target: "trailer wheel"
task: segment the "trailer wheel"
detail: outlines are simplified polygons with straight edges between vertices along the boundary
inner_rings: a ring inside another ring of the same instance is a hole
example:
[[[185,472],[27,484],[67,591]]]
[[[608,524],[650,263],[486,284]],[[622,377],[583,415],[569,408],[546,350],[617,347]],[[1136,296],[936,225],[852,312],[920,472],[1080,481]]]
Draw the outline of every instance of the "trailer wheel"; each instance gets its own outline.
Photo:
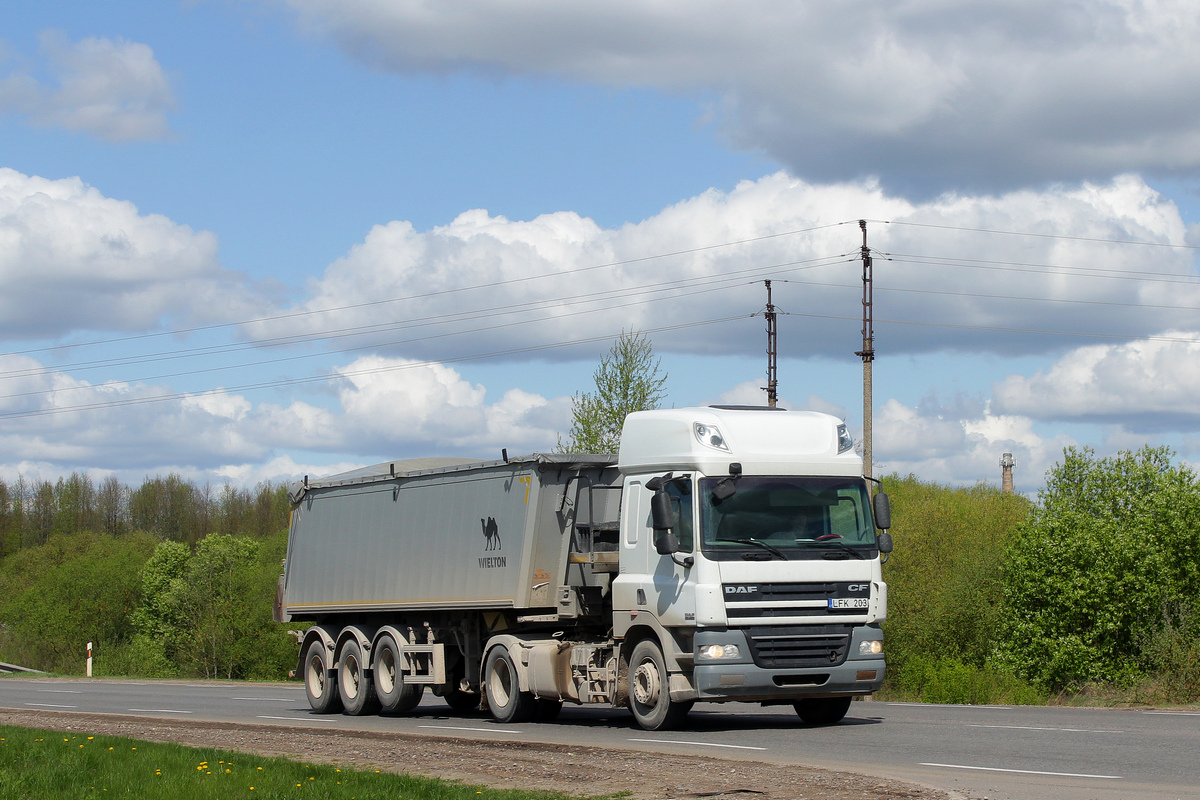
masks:
[[[404,683],[399,646],[393,637],[384,634],[376,645],[373,672],[374,690],[383,710],[390,713],[408,713],[418,706],[424,692],[424,685]]]
[[[481,695],[477,693],[467,692],[456,688],[443,695],[443,699],[452,710],[459,713],[468,713],[478,708],[481,703]]]
[[[338,691],[343,705],[344,713],[355,716],[371,714],[378,710],[378,702],[372,681],[367,678],[361,647],[357,641],[349,640],[343,646],[338,668]]]
[[[532,693],[520,691],[516,667],[506,647],[500,646],[495,648],[489,653],[485,667],[485,682],[490,712],[497,721],[505,723],[525,722],[532,718],[537,709],[537,701]]]
[[[810,698],[798,701],[793,704],[798,715],[806,723],[812,725],[831,725],[840,722],[849,710],[852,701],[852,697],[835,697],[831,698]]]
[[[327,662],[325,644],[319,639],[312,642],[307,649],[304,660],[304,680],[307,697],[311,707],[318,714],[336,713],[343,707],[334,681],[329,679],[330,668]]]
[[[694,702],[675,702],[670,699],[669,688],[669,677],[661,650],[655,641],[647,639],[639,642],[633,649],[628,670],[628,686],[629,706],[639,726],[646,730],[668,730],[679,726],[684,721]]]

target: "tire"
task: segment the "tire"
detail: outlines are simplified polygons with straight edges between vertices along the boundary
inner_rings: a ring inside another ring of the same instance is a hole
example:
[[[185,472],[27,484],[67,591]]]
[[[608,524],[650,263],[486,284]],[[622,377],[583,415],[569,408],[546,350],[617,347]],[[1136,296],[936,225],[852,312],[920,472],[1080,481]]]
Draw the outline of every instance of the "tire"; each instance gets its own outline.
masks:
[[[466,692],[456,688],[444,694],[442,698],[451,709],[458,713],[468,713],[473,711],[479,707],[481,703],[481,695],[477,693]]]
[[[424,685],[403,683],[401,649],[393,637],[385,635],[376,643],[373,668],[373,683],[376,696],[383,711],[390,713],[408,713],[417,707],[424,693]]]
[[[338,677],[337,686],[345,714],[356,716],[372,714],[378,710],[379,705],[373,684],[366,674],[366,666],[361,647],[357,641],[349,640],[343,646],[337,673]]]
[[[485,666],[485,683],[490,712],[494,719],[503,723],[525,722],[531,720],[537,709],[537,700],[531,692],[520,692],[517,669],[506,647],[500,646],[495,648],[489,653]]]
[[[669,676],[660,647],[655,641],[647,639],[639,642],[633,649],[628,668],[628,688],[629,706],[637,723],[642,729],[651,731],[674,729],[682,724],[694,703],[671,701],[669,693]]]
[[[324,643],[318,639],[310,644],[305,653],[303,675],[307,697],[312,710],[319,714],[336,713],[342,709],[342,704],[336,685],[336,681],[330,678],[330,671]]]
[[[849,710],[852,701],[852,697],[835,697],[831,698],[810,698],[799,701],[793,704],[796,711],[803,722],[812,725],[831,725],[840,722]]]

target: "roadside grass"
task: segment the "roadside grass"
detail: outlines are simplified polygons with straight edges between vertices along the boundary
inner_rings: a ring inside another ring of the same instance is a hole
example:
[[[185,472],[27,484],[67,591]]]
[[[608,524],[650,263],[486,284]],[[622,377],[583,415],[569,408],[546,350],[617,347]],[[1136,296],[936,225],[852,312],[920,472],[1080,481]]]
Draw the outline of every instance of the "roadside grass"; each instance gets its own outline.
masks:
[[[566,800],[572,796],[549,792],[492,789],[421,777],[298,762],[221,750],[141,741],[127,738],[40,730],[0,725],[0,800],[62,800],[82,798],[135,798],[139,800],[228,800],[235,797],[256,800]]]

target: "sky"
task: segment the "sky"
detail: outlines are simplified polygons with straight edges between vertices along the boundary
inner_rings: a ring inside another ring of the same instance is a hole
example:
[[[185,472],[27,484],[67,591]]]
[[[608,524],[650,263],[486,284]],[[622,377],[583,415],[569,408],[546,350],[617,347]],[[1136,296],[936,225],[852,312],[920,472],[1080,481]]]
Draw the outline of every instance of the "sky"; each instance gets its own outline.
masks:
[[[130,0],[118,3],[7,3],[0,32],[0,479],[55,479],[76,471],[130,482],[171,472],[201,483],[253,486],[401,458],[446,455],[488,458],[553,449],[570,427],[573,395],[591,390],[595,365],[622,332],[642,331],[662,361],[668,406],[766,402],[765,283],[778,312],[780,405],[835,413],[862,435],[862,224],[874,263],[873,469],[952,485],[999,484],[1001,453],[1014,453],[1017,490],[1034,495],[1067,446],[1103,454],[1165,444],[1183,461],[1200,461],[1200,48],[1200,7],[1181,0],[851,0],[847,3],[684,0],[456,0]]]

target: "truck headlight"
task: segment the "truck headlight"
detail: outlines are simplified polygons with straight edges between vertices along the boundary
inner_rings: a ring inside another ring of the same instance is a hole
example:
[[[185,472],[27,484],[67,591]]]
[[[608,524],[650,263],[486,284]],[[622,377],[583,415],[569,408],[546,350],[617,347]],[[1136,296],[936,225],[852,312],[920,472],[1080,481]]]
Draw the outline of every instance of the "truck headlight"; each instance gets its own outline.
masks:
[[[883,644],[882,640],[874,639],[876,640],[865,640],[860,642],[858,650],[858,655],[863,656],[883,654]]]
[[[740,658],[740,650],[738,646],[733,644],[714,644],[701,646],[698,654],[701,659],[712,660],[724,659],[725,660]]]
[[[846,452],[853,448],[854,442],[845,424],[839,424],[837,429],[838,441],[838,454]]]
[[[698,442],[708,447],[725,452],[730,452],[729,448],[723,436],[717,426],[696,422],[693,425],[694,434]]]

